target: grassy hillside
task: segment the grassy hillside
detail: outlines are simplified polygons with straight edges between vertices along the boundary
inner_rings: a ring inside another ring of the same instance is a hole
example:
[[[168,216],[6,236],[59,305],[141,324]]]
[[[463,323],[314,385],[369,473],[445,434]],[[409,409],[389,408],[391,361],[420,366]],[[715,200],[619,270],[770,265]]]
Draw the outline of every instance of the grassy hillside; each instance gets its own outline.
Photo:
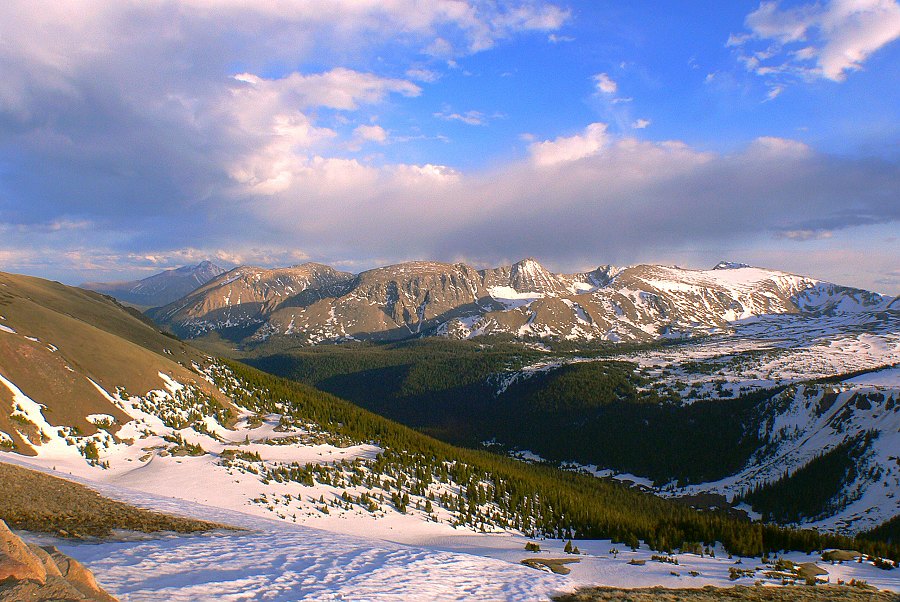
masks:
[[[0,273],[0,361],[0,375],[13,383],[29,398],[45,407],[45,416],[51,425],[71,427],[84,434],[96,433],[96,426],[85,418],[92,414],[110,415],[118,424],[129,418],[90,383],[95,382],[109,392],[121,387],[138,394],[163,387],[160,372],[185,383],[192,382],[226,406],[228,400],[190,370],[191,363],[205,361],[202,353],[162,333],[134,312],[99,294],[31,277]],[[6,386],[0,386],[0,430],[10,436],[17,451],[28,454],[41,437],[39,430],[20,412],[15,411],[12,391]]]

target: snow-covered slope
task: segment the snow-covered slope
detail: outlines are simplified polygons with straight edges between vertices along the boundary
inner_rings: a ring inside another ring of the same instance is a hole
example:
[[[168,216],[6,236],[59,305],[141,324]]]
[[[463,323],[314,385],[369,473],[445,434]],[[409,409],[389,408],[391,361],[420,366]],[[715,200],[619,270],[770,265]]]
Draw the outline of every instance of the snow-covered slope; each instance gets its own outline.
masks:
[[[757,559],[743,559],[739,567],[748,573],[734,580],[735,560],[718,547],[710,554],[682,553],[669,556],[656,554],[643,546],[635,551],[610,541],[578,541],[581,554],[576,557],[563,553],[563,541],[540,541],[542,553],[523,553],[526,539],[513,535],[430,535],[424,530],[408,533],[412,543],[403,545],[259,518],[168,497],[161,497],[119,487],[88,482],[105,495],[160,511],[204,518],[249,529],[248,533],[229,533],[85,544],[54,542],[63,551],[89,566],[104,586],[128,602],[200,602],[225,600],[268,600],[278,602],[322,600],[424,601],[428,600],[545,601],[554,593],[597,584],[615,587],[653,587],[697,588],[709,585],[723,587],[750,585],[759,579],[769,585],[779,585],[781,577],[767,577],[775,568]],[[900,580],[894,571],[879,570],[870,562],[822,563],[817,555],[790,553],[782,556],[796,563],[817,562],[829,573],[819,579],[833,583],[861,580],[879,589],[900,592]],[[577,558],[569,575],[557,575],[524,567],[519,562],[524,559]]]
[[[828,309],[816,314],[785,314],[746,319],[735,324],[732,332],[668,347],[624,353],[605,358],[633,363],[648,385],[663,397],[670,393],[689,405],[700,400],[729,400],[748,393],[773,396],[756,410],[761,418],[758,446],[744,467],[722,480],[680,487],[671,482],[655,489],[661,494],[675,496],[715,493],[733,500],[757,487],[771,483],[808,465],[812,461],[846,443],[859,440],[846,478],[842,478],[824,512],[804,517],[799,523],[822,530],[851,533],[868,530],[900,514],[900,345],[900,313],[893,311],[859,311],[842,314]],[[498,395],[512,383],[575,362],[598,361],[589,357],[557,357],[548,352],[546,359],[496,377]],[[652,487],[652,481],[638,477],[627,478]],[[865,373],[836,382],[840,374]],[[593,467],[600,474],[611,474],[607,467]]]
[[[462,263],[412,262],[374,269],[353,277],[335,272],[279,287],[281,271],[251,270],[252,290],[242,281],[240,290],[232,287],[236,277],[246,279],[244,267],[230,273],[184,299],[150,315],[188,337],[237,326],[253,327],[248,340],[256,343],[273,336],[290,338],[306,344],[355,339],[393,340],[431,334],[464,338],[486,334],[511,334],[522,339],[545,338],[576,340],[646,341],[661,338],[681,338],[730,330],[736,322],[760,315],[795,313],[839,315],[886,309],[890,300],[871,292],[843,287],[788,273],[723,262],[711,270],[689,270],[676,267],[641,265],[620,269],[605,265],[591,272],[569,275],[552,273],[531,257],[511,265],[482,271]],[[325,266],[317,266],[318,273],[324,274]]]
[[[900,389],[895,382],[898,368],[891,368],[833,385],[811,385],[792,387],[774,399],[760,432],[763,443],[744,468],[734,475],[720,481],[695,485],[677,490],[678,494],[719,493],[731,499],[762,485],[776,482],[786,474],[793,474],[814,460],[844,444],[853,443],[851,468],[841,478],[839,487],[821,513],[803,517],[799,524],[829,531],[856,532],[871,529],[900,514],[900,465],[896,462],[900,446]]]
[[[0,414],[0,456],[80,478],[112,496],[157,508],[250,527],[255,532],[66,546],[66,551],[89,565],[103,584],[126,600],[173,600],[262,599],[285,600],[330,598],[540,600],[550,592],[583,584],[695,586],[728,583],[729,562],[720,548],[716,559],[681,553],[682,572],[674,576],[670,563],[653,563],[649,549],[611,554],[612,542],[578,542],[587,553],[567,578],[523,567],[525,535],[537,535],[538,508],[520,512],[503,495],[490,496],[503,484],[460,461],[444,461],[331,431],[302,414],[304,407],[242,381],[232,370],[163,335],[98,296],[33,279],[0,275],[0,401],[7,409]],[[833,570],[835,576],[862,578],[899,590],[900,584],[866,564]],[[543,542],[545,558],[561,555],[562,540]],[[629,559],[649,560],[647,568],[627,564]],[[767,579],[763,567],[746,579]],[[78,387],[78,396],[53,394]],[[44,382],[61,382],[57,391]]]

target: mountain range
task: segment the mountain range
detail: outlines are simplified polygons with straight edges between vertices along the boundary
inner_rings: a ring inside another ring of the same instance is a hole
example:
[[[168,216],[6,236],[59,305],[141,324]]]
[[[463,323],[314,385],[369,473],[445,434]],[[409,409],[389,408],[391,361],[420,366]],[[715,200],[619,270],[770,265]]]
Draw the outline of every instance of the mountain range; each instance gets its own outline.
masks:
[[[620,347],[613,353],[585,338],[541,344],[502,337],[471,340],[415,336],[442,332],[423,309],[423,329],[391,344],[295,346],[263,368],[295,378],[294,382],[213,356],[169,335],[102,294],[26,276],[0,273],[0,460],[64,474],[110,495],[142,506],[243,527],[248,531],[204,537],[145,539],[66,546],[64,551],[87,565],[112,594],[145,599],[219,599],[242,587],[261,595],[277,574],[286,596],[356,595],[403,587],[413,566],[415,582],[402,592],[411,599],[422,586],[446,599],[527,599],[602,575],[623,574],[622,584],[729,585],[738,577],[779,585],[787,578],[773,558],[735,578],[730,554],[760,557],[770,550],[787,550],[800,563],[827,546],[860,550],[870,556],[828,572],[898,590],[900,586],[878,569],[881,555],[895,555],[900,470],[895,461],[900,411],[897,367],[872,371],[898,360],[900,314],[880,295],[737,265],[702,272],[650,266],[557,276],[528,261],[495,270],[458,271],[456,284],[439,287],[447,264],[407,264],[351,275],[315,264],[270,271],[240,269],[221,275],[197,292],[231,290],[231,309],[247,305],[265,317],[322,303],[361,307],[366,290],[374,297],[369,305],[385,315],[381,294],[386,285],[398,311],[410,298],[470,306],[464,282],[479,283],[499,312],[535,311],[536,302],[603,295],[638,298],[652,285],[675,311],[688,310],[663,294],[670,290],[724,303],[710,288],[748,305],[718,336]],[[526,542],[546,550],[533,558],[567,558],[566,538],[578,539],[581,574],[551,576],[520,564]],[[363,409],[375,402],[388,417],[423,419],[415,426],[443,437],[467,425],[487,439],[462,450]],[[659,573],[632,567],[669,555],[678,549],[679,570]],[[817,526],[815,532],[745,520],[756,513],[781,524]],[[303,371],[320,375],[319,391],[297,381]],[[627,479],[665,497],[691,497],[675,502],[619,483]],[[672,285],[672,275],[693,280],[696,290]],[[533,466],[504,456],[510,452],[543,465]],[[717,315],[701,301],[696,315]],[[840,374],[857,365],[870,374]],[[324,391],[345,393],[351,404]],[[248,326],[252,337],[263,322]]]
[[[188,294],[207,282],[225,272],[225,270],[209,261],[203,261],[193,266],[184,266],[164,271],[140,280],[117,282],[92,282],[79,285],[84,288],[112,296],[125,303],[145,307],[153,307],[168,304]]]
[[[678,339],[727,331],[732,324],[761,315],[784,314],[832,315],[899,307],[900,302],[879,294],[780,271],[724,262],[709,270],[692,270],[674,266],[640,265],[622,268],[606,265],[585,273],[553,274],[532,257],[508,266],[479,270],[469,265],[418,261],[377,268],[354,275],[315,263],[276,269],[241,266],[217,276],[181,299],[148,311],[148,316],[184,338],[195,338],[213,332],[235,341],[253,344],[272,338],[284,338],[302,344],[357,340],[390,341],[429,335],[469,338],[480,335],[505,335],[524,340],[618,341],[643,342],[661,339]]]

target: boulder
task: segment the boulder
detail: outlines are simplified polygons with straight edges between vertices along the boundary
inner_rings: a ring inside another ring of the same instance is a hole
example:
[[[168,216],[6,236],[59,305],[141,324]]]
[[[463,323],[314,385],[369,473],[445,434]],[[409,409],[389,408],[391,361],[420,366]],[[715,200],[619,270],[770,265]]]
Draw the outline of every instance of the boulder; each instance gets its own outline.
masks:
[[[51,602],[85,601],[92,602],[116,602],[116,599],[101,589],[90,571],[78,561],[63,554],[53,546],[42,547],[34,544],[26,544],[0,520],[0,602]]]
[[[8,579],[36,581],[41,584],[45,583],[47,576],[47,570],[39,557],[17,536],[9,529],[4,521],[0,520],[0,582]]]
[[[53,560],[64,578],[75,588],[82,593],[89,599],[104,602],[116,602],[115,598],[107,593],[99,586],[90,570],[78,561],[63,554],[53,546],[47,546],[43,548]]]

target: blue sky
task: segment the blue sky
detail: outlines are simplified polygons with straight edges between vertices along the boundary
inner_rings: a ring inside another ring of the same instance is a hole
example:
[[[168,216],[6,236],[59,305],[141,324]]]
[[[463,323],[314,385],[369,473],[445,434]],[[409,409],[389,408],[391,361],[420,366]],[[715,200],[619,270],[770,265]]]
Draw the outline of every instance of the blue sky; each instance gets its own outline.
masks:
[[[134,0],[114,3],[68,0],[50,3],[9,0],[0,9],[0,268],[70,281],[130,278],[209,258],[227,267],[241,262],[270,266],[316,260],[355,270],[411,259],[466,261],[488,267],[534,255],[554,270],[574,271],[602,264],[665,263],[704,268],[724,258],[793,271],[894,294],[900,293],[900,5],[894,0],[827,0],[812,2],[579,2],[443,0],[283,0]]]

